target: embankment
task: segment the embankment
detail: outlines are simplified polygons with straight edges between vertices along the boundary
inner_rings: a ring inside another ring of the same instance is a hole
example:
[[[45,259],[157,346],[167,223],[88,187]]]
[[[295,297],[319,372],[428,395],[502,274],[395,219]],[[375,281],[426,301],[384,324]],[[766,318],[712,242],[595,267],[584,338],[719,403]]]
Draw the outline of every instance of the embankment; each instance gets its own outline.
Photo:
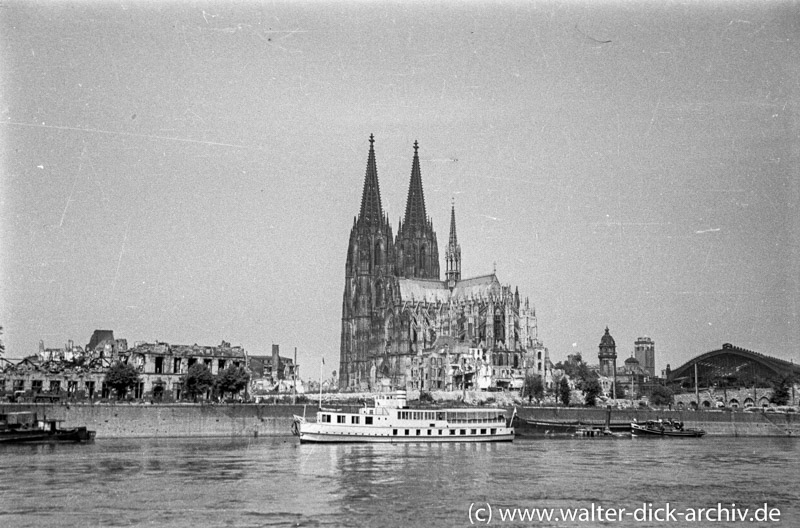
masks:
[[[268,435],[289,435],[293,414],[303,415],[303,405],[222,404],[218,405],[180,404],[75,404],[63,405],[41,404],[0,404],[0,413],[23,411],[32,411],[48,418],[64,420],[61,426],[66,428],[84,425],[97,432],[97,438],[134,437],[248,437]],[[309,406],[307,413],[311,417],[316,411],[316,407]]]
[[[132,437],[243,437],[289,435],[293,415],[303,415],[305,406],[286,404],[225,404],[215,405],[183,404],[59,404],[16,404],[2,403],[0,412],[33,411],[48,418],[64,420],[62,427],[74,427],[84,425],[97,432],[97,438]],[[626,409],[612,411],[611,420],[616,422],[637,420],[641,422],[651,419],[671,419],[683,421],[686,427],[703,429],[711,436],[789,436],[800,435],[800,416],[796,413],[775,413],[732,411],[659,411]],[[574,421],[605,423],[606,409],[527,407],[516,407],[520,418],[570,422]],[[314,416],[317,405],[307,405],[306,416]]]
[[[711,436],[800,436],[800,416],[796,413],[785,413],[730,411],[662,411],[629,409],[615,410],[611,413],[611,421],[622,422],[656,420],[660,418],[666,420],[670,419],[684,422],[685,427],[703,429]],[[556,408],[518,407],[517,412],[521,418],[552,421],[573,422],[577,421],[599,423],[604,423],[606,419],[606,410],[602,408]]]

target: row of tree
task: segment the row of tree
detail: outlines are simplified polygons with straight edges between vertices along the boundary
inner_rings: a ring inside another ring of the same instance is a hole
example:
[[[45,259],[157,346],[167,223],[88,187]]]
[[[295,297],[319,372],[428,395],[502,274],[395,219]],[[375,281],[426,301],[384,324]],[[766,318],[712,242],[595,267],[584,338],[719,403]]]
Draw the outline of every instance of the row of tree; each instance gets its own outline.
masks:
[[[189,369],[182,381],[183,392],[190,400],[197,401],[198,397],[210,390],[224,398],[227,394],[234,395],[245,389],[251,377],[244,368],[233,365],[214,375],[206,365],[199,363],[195,363]],[[108,369],[105,378],[105,383],[115,391],[118,399],[124,398],[126,394],[140,382],[139,371],[132,365],[125,363],[117,362]]]

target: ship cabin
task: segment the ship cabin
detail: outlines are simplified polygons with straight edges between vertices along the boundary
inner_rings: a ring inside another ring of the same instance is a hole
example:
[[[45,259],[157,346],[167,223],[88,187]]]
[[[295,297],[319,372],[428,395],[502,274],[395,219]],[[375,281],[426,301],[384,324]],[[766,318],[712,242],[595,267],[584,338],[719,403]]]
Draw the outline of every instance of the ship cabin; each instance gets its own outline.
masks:
[[[408,408],[405,390],[376,397],[374,407],[364,407],[350,412],[339,409],[320,409],[317,414],[317,423],[326,433],[337,435],[411,437],[490,437],[500,434],[507,434],[507,420],[503,409],[489,408],[484,409],[470,408],[441,409],[429,408]]]

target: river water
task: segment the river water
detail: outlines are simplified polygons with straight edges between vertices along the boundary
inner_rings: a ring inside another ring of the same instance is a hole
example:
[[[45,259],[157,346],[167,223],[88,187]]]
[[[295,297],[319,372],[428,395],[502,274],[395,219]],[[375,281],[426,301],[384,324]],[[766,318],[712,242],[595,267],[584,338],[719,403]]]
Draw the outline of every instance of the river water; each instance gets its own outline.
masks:
[[[800,493],[797,482],[800,472],[800,440],[793,438],[616,439],[599,438],[522,440],[504,444],[300,445],[294,437],[248,439],[102,439],[88,445],[0,446],[0,527],[133,526],[205,527],[210,526],[260,527],[264,526],[405,527],[492,525],[497,526],[800,526]],[[553,520],[508,521],[508,508],[552,508]],[[757,512],[780,522],[751,522]],[[565,509],[575,509],[576,521],[563,521]],[[607,508],[627,509],[609,520]],[[696,515],[699,508],[713,508],[712,516]],[[711,522],[715,519],[737,519],[744,515],[747,521]],[[674,509],[670,517],[663,509],[667,503]],[[594,508],[594,521],[587,515]]]

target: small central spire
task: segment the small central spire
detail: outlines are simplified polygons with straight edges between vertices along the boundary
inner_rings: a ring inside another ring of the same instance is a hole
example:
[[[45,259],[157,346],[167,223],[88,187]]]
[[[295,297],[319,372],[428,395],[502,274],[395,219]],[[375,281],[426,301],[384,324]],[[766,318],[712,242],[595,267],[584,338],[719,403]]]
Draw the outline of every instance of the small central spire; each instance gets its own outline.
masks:
[[[446,274],[448,281],[448,286],[452,289],[457,281],[461,280],[461,250],[457,241],[454,202],[454,198],[452,198],[450,232],[449,240],[446,252]]]
[[[449,245],[453,246],[457,246],[456,223],[455,217],[454,202],[454,197],[451,204],[451,220],[449,240]]]

